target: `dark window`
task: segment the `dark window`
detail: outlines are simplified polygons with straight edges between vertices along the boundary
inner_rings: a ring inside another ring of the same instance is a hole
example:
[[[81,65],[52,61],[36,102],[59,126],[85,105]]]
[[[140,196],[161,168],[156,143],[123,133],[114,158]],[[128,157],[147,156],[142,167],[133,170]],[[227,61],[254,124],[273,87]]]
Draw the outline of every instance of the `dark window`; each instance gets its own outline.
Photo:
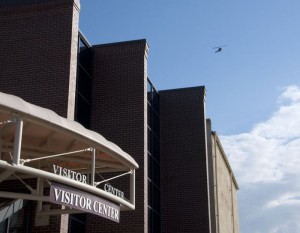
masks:
[[[77,76],[76,95],[75,120],[80,123],[87,128],[90,128],[91,103],[92,69],[93,54],[88,44],[84,38],[81,34],[79,34],[78,45],[78,57],[77,61],[78,61],[77,65],[78,67],[77,72]]]
[[[152,115],[153,121],[153,129],[152,129],[154,133],[158,136],[160,135],[160,127],[159,118],[157,114],[153,113]]]
[[[85,42],[83,38],[80,35],[79,40],[78,57],[78,62],[90,75],[92,72],[92,53],[87,42]]]
[[[92,80],[93,54],[90,48],[90,46],[82,35],[79,32],[78,45],[77,68],[76,96],[75,111],[75,120],[81,124],[85,127],[89,129],[90,128],[91,114],[91,103],[92,95],[91,97],[92,84]],[[86,214],[69,214],[69,225],[68,232],[80,232],[84,233],[86,226]]]
[[[148,177],[151,181],[153,178],[153,174],[152,165],[153,161],[149,153],[148,154]]]
[[[92,82],[90,75],[80,66],[78,69],[78,76],[77,81],[78,79],[77,87],[77,91],[87,100],[85,101],[91,102],[91,80]]]
[[[153,112],[150,104],[148,103],[147,111],[148,113],[148,126],[151,127],[149,126],[153,125]]]
[[[152,189],[153,195],[152,193],[153,204],[153,206],[152,204],[154,210],[158,213],[160,213],[160,190],[155,186],[157,185],[152,185],[153,188]]]
[[[90,114],[91,114],[90,110],[91,106],[90,106],[89,102],[87,102],[79,93],[77,96],[76,112],[79,114],[76,114],[76,121],[80,123],[87,128],[90,128]]]
[[[161,224],[160,215],[158,215],[158,214],[154,212],[152,217],[153,219],[153,224],[152,222],[153,226],[153,233],[160,233],[161,231]]]
[[[84,233],[86,229],[86,214],[71,214],[73,215],[69,215],[69,224],[68,231],[69,233],[78,232]]]
[[[31,202],[23,200],[23,207],[19,210],[11,215],[7,218],[4,221],[0,222],[0,232],[6,233],[29,232],[30,225],[32,220],[31,217],[30,210],[31,212]]]
[[[148,126],[148,151],[152,156],[153,150],[153,136],[150,128]]]
[[[159,138],[158,138],[154,136],[152,139],[153,143],[152,144],[152,154],[155,159],[159,162],[160,162],[160,145]]]
[[[155,89],[153,92],[153,98],[152,105],[153,109],[157,112],[158,115],[159,113],[159,95],[156,91]]]
[[[152,170],[153,168],[152,174],[153,172],[153,177],[152,182],[156,184],[159,188],[160,186],[160,165],[155,160],[151,160],[154,161],[150,164],[152,164]]]
[[[152,101],[153,87],[152,83],[148,80],[147,85],[147,97],[148,101],[150,104],[151,106]]]
[[[152,219],[152,212],[150,208],[148,208],[148,232],[151,233],[153,232],[152,229],[153,224]]]
[[[159,95],[150,81],[148,79],[147,92],[147,98],[148,102],[147,106],[148,126],[148,227],[149,233],[161,233],[160,212],[161,205],[160,202],[160,138],[160,132],[159,109]]]
[[[151,181],[148,180],[148,204],[151,208],[153,204],[153,197],[152,186],[153,188]]]

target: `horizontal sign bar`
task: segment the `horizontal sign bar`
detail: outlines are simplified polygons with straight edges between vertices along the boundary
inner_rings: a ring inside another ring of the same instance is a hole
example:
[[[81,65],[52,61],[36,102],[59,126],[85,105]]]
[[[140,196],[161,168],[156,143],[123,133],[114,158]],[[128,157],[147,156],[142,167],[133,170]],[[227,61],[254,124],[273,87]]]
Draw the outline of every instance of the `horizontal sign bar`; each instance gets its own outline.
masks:
[[[84,212],[91,213],[108,219],[119,223],[120,219],[120,208],[119,206],[104,199],[96,196],[68,186],[63,185],[58,183],[52,182],[50,187],[50,191],[49,202],[66,206],[83,211]]]

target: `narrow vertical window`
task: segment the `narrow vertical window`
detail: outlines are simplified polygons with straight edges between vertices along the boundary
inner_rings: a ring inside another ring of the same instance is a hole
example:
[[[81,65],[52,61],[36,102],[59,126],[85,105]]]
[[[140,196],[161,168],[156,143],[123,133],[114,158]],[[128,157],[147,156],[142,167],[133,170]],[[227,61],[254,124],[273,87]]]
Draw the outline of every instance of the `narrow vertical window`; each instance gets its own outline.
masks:
[[[161,233],[161,216],[160,193],[160,133],[159,106],[159,95],[150,80],[148,78],[147,88],[147,92],[148,130],[148,227],[149,233]]]

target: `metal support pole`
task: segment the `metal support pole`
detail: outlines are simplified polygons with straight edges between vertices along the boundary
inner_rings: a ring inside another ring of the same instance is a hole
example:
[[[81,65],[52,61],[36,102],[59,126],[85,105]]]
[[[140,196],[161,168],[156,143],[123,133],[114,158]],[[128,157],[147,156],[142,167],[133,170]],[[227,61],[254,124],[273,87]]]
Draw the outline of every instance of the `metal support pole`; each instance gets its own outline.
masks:
[[[130,176],[130,202],[134,207],[135,205],[135,170],[132,170],[132,172]]]
[[[37,183],[38,185],[38,194],[39,196],[43,196],[43,182],[42,180],[43,178],[38,177]],[[40,201],[42,200],[38,201],[37,206],[37,212],[43,211],[42,210],[42,201]]]
[[[22,138],[23,125],[23,121],[22,117],[18,117],[16,121],[16,126],[14,142],[13,159],[13,164],[15,165],[19,165],[20,163],[20,156],[21,152]]]
[[[90,183],[91,182],[90,184],[93,186],[95,186],[95,163],[96,165],[95,160],[96,154],[96,150],[97,149],[93,148],[92,152],[92,156],[91,171],[91,179]]]
[[[37,186],[36,191],[39,196],[43,196],[44,188],[44,178],[40,177],[38,177],[37,180]],[[40,201],[38,201],[37,206],[37,212],[43,211],[42,210],[43,203],[40,199]],[[38,169],[39,168],[40,170],[41,165],[41,161],[39,161]]]
[[[91,148],[86,148],[88,149],[85,149],[69,152],[58,154],[52,155],[41,157],[29,159],[23,160],[21,160],[22,164],[24,164],[28,162],[36,161],[50,158],[58,157],[62,156],[69,155],[82,152],[91,151]]]
[[[100,184],[114,179],[124,176],[128,174],[132,174],[132,170],[131,170],[127,172],[113,177],[108,179],[102,180],[104,181],[96,182],[95,181],[95,186],[101,185]]]
[[[49,200],[49,196],[42,196],[31,194],[22,193],[18,193],[8,192],[0,191],[0,197],[2,197],[12,199],[23,199],[37,201],[41,201],[48,202]]]

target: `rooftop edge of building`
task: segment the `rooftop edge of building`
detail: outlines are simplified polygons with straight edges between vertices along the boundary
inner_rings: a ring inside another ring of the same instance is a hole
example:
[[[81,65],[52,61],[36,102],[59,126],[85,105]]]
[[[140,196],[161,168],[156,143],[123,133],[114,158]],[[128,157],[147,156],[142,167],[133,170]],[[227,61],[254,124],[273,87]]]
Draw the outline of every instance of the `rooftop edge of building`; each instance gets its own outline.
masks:
[[[119,45],[134,44],[139,43],[143,43],[147,44],[147,47],[149,47],[149,46],[146,39],[139,39],[135,40],[124,41],[116,42],[109,43],[99,44],[93,45],[91,46],[95,48],[106,47]]]
[[[140,39],[138,40],[134,40],[117,42],[104,44],[93,45],[91,48],[95,51],[101,51],[102,54],[108,54],[112,55],[113,54],[117,55],[121,53],[143,53],[146,58],[148,58],[149,48],[149,46],[146,40],[147,39]]]
[[[216,131],[211,131],[212,135],[215,137],[216,141],[216,142],[219,146],[222,153],[221,154],[230,172],[232,176],[232,178],[236,186],[237,190],[239,190],[239,186],[235,176],[232,168],[226,155],[225,151],[223,147],[220,139]],[[209,118],[208,120],[210,120]]]
[[[61,7],[67,5],[75,5],[79,12],[80,8],[80,0],[25,0],[27,1],[21,0],[1,0],[0,3],[0,12],[18,12],[25,11],[34,10],[52,7]]]
[[[79,2],[79,0],[25,0],[27,1],[21,0],[1,0],[0,2],[0,6],[21,6],[37,4],[43,4],[53,2],[59,3],[66,2]]]
[[[168,93],[172,92],[185,91],[198,90],[202,91],[204,96],[206,96],[206,89],[204,85],[202,86],[196,86],[190,87],[176,88],[172,89],[158,90],[158,93],[165,93],[169,92]]]

